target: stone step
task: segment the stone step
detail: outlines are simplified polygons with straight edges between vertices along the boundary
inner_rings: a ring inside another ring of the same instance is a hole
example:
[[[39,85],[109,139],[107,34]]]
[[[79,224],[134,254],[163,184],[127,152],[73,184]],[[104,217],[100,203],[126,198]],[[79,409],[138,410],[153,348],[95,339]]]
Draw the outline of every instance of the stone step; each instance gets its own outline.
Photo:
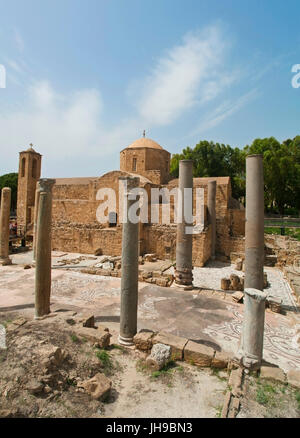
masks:
[[[275,255],[266,255],[265,258],[264,264],[265,266],[274,267],[276,265],[277,261],[277,256]]]

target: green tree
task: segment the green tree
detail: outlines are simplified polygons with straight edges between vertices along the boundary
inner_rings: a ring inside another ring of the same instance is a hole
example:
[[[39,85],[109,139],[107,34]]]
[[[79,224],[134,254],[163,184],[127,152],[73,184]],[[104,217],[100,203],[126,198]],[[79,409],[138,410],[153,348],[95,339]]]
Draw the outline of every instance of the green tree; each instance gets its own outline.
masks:
[[[263,154],[264,170],[265,198],[265,208],[272,211],[277,211],[283,215],[285,208],[290,207],[295,208],[299,210],[300,206],[299,192],[300,182],[300,135],[292,140],[288,139],[282,143],[278,142],[274,137],[254,140],[251,146],[245,146],[244,151],[248,154]]]
[[[10,187],[12,191],[11,198],[11,210],[16,210],[17,204],[17,197],[18,177],[18,173],[10,173],[0,176],[0,189],[1,191],[3,187]],[[1,198],[1,192],[0,194],[0,200]]]
[[[194,177],[209,177],[230,176],[231,178],[233,197],[240,198],[244,196],[245,185],[244,181],[245,153],[238,148],[233,148],[228,145],[210,142],[202,139],[193,149],[189,147],[183,149],[182,154],[173,154],[171,161],[171,175],[174,177],[178,177],[179,171],[179,161],[182,159],[193,159],[194,163]]]

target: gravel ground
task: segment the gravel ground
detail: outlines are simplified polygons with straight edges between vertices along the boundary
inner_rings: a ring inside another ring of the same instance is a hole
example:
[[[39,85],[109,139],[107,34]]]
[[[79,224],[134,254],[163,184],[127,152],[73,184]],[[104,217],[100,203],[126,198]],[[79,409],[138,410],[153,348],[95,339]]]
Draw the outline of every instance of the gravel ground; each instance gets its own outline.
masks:
[[[194,279],[193,283],[195,287],[207,289],[220,290],[221,279],[225,277],[229,278],[230,274],[235,274],[239,276],[244,276],[244,272],[235,270],[233,265],[226,264],[218,261],[214,261],[209,263],[204,267],[194,267],[193,272]],[[277,296],[282,299],[282,304],[290,310],[297,310],[296,303],[292,292],[287,280],[284,277],[282,272],[278,268],[264,267],[264,271],[267,275],[269,285],[267,289],[265,289],[268,295]],[[167,272],[174,273],[174,268],[170,268]]]

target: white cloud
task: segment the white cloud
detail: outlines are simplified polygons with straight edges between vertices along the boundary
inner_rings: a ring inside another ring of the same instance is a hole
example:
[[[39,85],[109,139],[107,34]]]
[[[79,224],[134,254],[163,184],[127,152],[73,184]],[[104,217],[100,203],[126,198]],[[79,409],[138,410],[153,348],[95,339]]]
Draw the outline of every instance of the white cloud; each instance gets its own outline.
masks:
[[[234,75],[228,75],[223,71],[222,66],[227,50],[230,45],[223,34],[220,26],[212,26],[199,33],[189,33],[184,36],[182,44],[174,47],[166,53],[166,56],[158,60],[157,64],[148,78],[137,102],[138,114],[150,125],[166,125],[175,121],[181,114],[197,104],[214,98],[221,92],[220,83],[229,85],[234,79]]]
[[[145,127],[169,126],[191,108],[205,104],[220,95],[224,89],[229,87],[238,80],[239,74],[233,67],[229,72],[224,69],[230,44],[219,26],[212,26],[200,32],[186,34],[181,44],[168,50],[164,56],[158,60],[150,75],[142,82],[142,86],[133,85],[140,97],[136,102],[136,112],[129,118],[125,116],[110,126],[104,125],[104,106],[101,93],[94,89],[83,89],[70,94],[57,92],[47,80],[38,81],[28,87],[24,101],[19,101],[9,108],[0,107],[0,122],[1,142],[10,152],[8,162],[14,160],[18,152],[26,147],[31,141],[38,151],[53,161],[71,159],[78,162],[82,156],[94,158],[114,155],[137,138]],[[227,118],[253,98],[255,93],[251,92],[233,102],[228,102],[203,119],[196,129],[197,133],[214,126]],[[28,84],[32,80],[28,77],[30,70],[25,63],[11,61],[9,67],[16,73],[18,82]],[[19,32],[15,29],[15,38],[20,50],[24,50],[24,44]],[[55,177],[55,168],[50,171]]]
[[[249,92],[245,94],[233,101],[226,101],[220,105],[203,119],[200,122],[194,131],[190,133],[190,137],[196,135],[206,131],[216,126],[232,115],[238,111],[243,107],[259,96],[259,93],[257,89],[254,89]]]
[[[12,156],[28,146],[31,141],[39,152],[53,159],[59,157],[60,161],[71,156],[75,159],[83,154],[89,156],[100,157],[118,150],[130,143],[136,136],[136,126],[134,121],[123,121],[113,129],[104,128],[102,122],[103,104],[101,95],[96,89],[86,89],[67,95],[61,95],[55,92],[52,86],[46,81],[41,81],[29,87],[26,99],[23,106],[6,111],[2,108],[0,115],[1,144],[6,146]]]
[[[14,37],[15,43],[19,52],[23,52],[25,47],[25,44],[22,36],[20,32],[17,28],[14,28]]]

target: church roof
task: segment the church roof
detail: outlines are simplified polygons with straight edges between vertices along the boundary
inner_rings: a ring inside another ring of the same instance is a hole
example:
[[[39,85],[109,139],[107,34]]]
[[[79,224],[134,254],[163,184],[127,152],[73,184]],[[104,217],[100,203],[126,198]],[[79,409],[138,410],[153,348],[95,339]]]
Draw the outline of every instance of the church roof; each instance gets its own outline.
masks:
[[[163,150],[163,149],[158,143],[153,140],[149,138],[143,137],[141,137],[128,146],[127,149],[136,148],[149,148]]]

